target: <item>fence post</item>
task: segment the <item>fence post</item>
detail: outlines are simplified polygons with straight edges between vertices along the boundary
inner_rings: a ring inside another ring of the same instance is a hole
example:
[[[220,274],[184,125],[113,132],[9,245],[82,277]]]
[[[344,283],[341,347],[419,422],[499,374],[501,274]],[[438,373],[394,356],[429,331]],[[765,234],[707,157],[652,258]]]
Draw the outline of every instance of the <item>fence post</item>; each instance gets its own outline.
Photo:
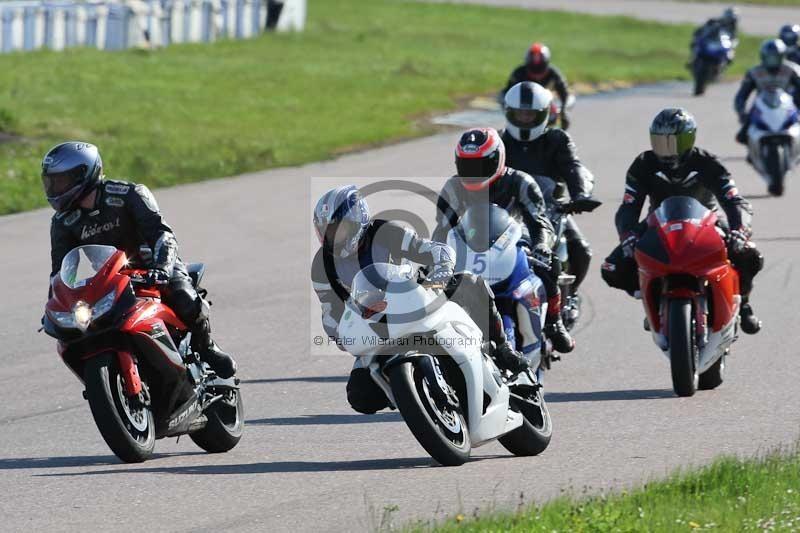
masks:
[[[2,48],[3,52],[10,52],[13,48],[13,24],[14,14],[12,9],[4,8],[0,17],[2,20]]]
[[[24,8],[23,18],[24,16],[23,29],[23,48],[26,50],[33,50],[36,46],[36,20],[38,8],[34,6],[28,6]]]

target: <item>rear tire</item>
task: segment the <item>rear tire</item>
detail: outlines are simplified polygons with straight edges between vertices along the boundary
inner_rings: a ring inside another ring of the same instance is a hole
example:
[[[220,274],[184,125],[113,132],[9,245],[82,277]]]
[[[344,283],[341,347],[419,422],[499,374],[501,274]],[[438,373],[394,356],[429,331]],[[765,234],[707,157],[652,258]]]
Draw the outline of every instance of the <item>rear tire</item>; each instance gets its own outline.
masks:
[[[543,452],[549,445],[552,435],[552,421],[540,387],[531,399],[533,405],[511,398],[511,406],[524,416],[523,425],[498,439],[501,445],[516,456],[534,456]]]
[[[689,299],[676,299],[669,302],[668,317],[669,351],[670,357],[673,388],[677,395],[683,397],[693,396],[697,390],[699,379],[697,371],[697,352],[694,339],[694,325],[692,303]]]
[[[234,448],[239,442],[243,434],[244,426],[244,415],[242,398],[240,390],[232,390],[231,393],[208,408],[204,413],[208,420],[206,426],[190,434],[191,440],[201,448],[210,453],[224,453]]]
[[[770,183],[768,189],[769,193],[775,196],[782,196],[784,192],[784,180],[787,169],[785,163],[785,155],[786,149],[784,145],[769,145],[767,149],[765,160],[765,167],[770,178]]]
[[[153,414],[149,406],[139,405],[125,395],[117,361],[113,354],[105,354],[90,359],[85,368],[84,377],[88,402],[96,424],[103,438],[111,450],[123,461],[129,463],[143,462],[152,455],[155,442],[155,430]]]
[[[722,355],[711,367],[699,376],[698,388],[701,390],[711,390],[716,388],[723,383],[724,379],[726,363],[726,355]]]
[[[470,458],[471,444],[468,430],[462,411],[451,408],[445,411],[436,405],[427,391],[422,370],[412,360],[400,364],[391,370],[389,377],[393,394],[398,408],[410,430],[417,440],[433,459],[444,466],[460,466]],[[443,417],[447,422],[443,422]]]

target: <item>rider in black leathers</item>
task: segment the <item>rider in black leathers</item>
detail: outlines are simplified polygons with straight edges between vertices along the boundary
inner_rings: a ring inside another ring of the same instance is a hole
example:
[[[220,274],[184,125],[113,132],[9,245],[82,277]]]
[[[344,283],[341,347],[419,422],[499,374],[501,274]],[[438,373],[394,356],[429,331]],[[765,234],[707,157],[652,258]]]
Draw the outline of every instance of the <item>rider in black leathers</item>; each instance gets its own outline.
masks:
[[[800,107],[800,70],[797,65],[785,59],[786,53],[786,45],[780,39],[772,39],[764,42],[760,50],[761,60],[760,64],[748,70],[735,96],[734,107],[742,126],[736,136],[737,143],[747,144],[747,134],[750,118],[747,109],[747,100],[754,91],[759,92],[767,90],[782,89],[793,96],[795,105]]]
[[[547,127],[551,96],[544,88],[532,82],[521,82],[507,92],[504,103],[506,127],[501,136],[506,148],[506,162],[508,166],[532,175],[538,181],[542,175],[556,181],[551,196],[545,198],[545,202],[566,203],[572,200],[591,198],[594,185],[594,176],[580,161],[575,144],[569,134],[561,129]],[[565,232],[570,263],[575,280],[571,288],[574,295],[587,275],[592,255],[588,241],[584,238],[573,217],[569,215]],[[540,124],[521,123],[520,116],[537,113]],[[553,185],[539,182],[540,188],[547,191]]]
[[[696,55],[698,44],[704,39],[719,32],[726,32],[734,41],[737,37],[739,12],[734,6],[726,9],[721,17],[708,19],[705,23],[694,31],[690,47],[691,55],[688,65],[692,64]]]
[[[565,327],[561,318],[561,296],[557,281],[560,270],[560,262],[553,260],[552,251],[555,239],[552,225],[546,214],[545,201],[537,182],[529,175],[505,165],[505,147],[497,132],[492,127],[467,131],[463,134],[456,149],[456,162],[459,174],[448,179],[441,191],[437,204],[437,226],[433,233],[434,240],[446,240],[447,233],[458,224],[460,217],[472,205],[478,202],[490,202],[503,208],[522,219],[527,232],[532,254],[536,259],[532,265],[534,271],[542,281],[547,293],[548,299],[545,333],[552,343],[555,350],[564,353],[573,351],[575,344]]]
[[[493,292],[481,278],[470,273],[454,273],[455,255],[449,245],[420,237],[412,230],[396,222],[371,218],[366,201],[354,185],[333,188],[323,195],[317,203],[314,214],[314,223],[321,245],[313,258],[311,274],[313,287],[322,307],[322,324],[328,338],[344,350],[342,340],[338,338],[338,326],[350,294],[354,277],[362,269],[377,262],[397,264],[406,261],[422,264],[428,272],[426,282],[442,285],[448,299],[464,308],[482,332],[484,339],[496,343],[492,356],[500,367],[516,373],[528,368],[528,360],[513,348],[507,340],[500,315],[495,305]],[[372,379],[368,368],[361,367],[359,358],[352,369],[346,388],[348,400],[353,409],[364,414],[372,414],[388,406],[388,400],[380,387]]]
[[[232,357],[221,350],[211,338],[208,303],[195,291],[185,266],[178,256],[178,243],[172,230],[164,219],[150,190],[145,185],[104,179],[102,163],[98,149],[91,144],[78,142],[65,142],[54,147],[45,155],[42,166],[42,179],[48,199],[56,211],[51,222],[51,278],[59,272],[63,258],[75,247],[91,244],[113,246],[124,251],[132,264],[150,269],[147,278],[153,283],[166,283],[163,291],[165,302],[190,329],[192,334],[192,346],[220,377],[226,378],[235,375],[236,364]],[[152,258],[145,263],[141,254],[142,247],[149,248]]]
[[[750,239],[752,211],[751,205],[742,197],[729,173],[716,157],[704,150],[693,146],[697,127],[693,118],[685,110],[670,108],[659,112],[651,126],[651,141],[654,149],[645,151],[636,158],[628,170],[623,201],[616,214],[616,224],[620,243],[602,265],[602,277],[610,286],[624,290],[633,295],[639,290],[638,268],[633,254],[637,240],[645,228],[644,222],[640,222],[640,215],[645,201],[649,199],[649,208],[652,213],[664,199],[673,196],[691,196],[718,214],[720,227],[726,234],[729,258],[740,275],[740,292],[743,300],[740,310],[742,331],[749,334],[757,333],[761,326],[749,302],[753,278],[763,267],[763,257]]]

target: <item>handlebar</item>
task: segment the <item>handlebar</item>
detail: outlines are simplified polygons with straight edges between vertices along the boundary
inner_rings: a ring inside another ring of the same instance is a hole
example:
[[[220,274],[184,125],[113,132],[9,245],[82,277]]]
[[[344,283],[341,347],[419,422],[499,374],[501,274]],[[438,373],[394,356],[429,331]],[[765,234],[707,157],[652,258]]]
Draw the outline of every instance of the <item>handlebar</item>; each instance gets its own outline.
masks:
[[[565,214],[576,214],[593,211],[603,204],[602,202],[593,198],[582,198],[561,204],[555,204],[555,208],[557,212]]]

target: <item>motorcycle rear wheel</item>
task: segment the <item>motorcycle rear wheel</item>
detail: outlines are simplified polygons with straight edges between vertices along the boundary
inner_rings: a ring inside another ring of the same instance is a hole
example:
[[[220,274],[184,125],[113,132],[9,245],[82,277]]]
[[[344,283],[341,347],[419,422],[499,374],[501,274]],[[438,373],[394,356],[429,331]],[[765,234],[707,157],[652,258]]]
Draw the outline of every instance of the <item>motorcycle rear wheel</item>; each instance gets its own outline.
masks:
[[[137,399],[127,397],[114,353],[108,353],[93,358],[89,360],[84,371],[87,398],[95,422],[104,440],[117,457],[128,463],[143,462],[152,456],[155,442],[155,429],[153,413],[149,406],[139,404]]]
[[[784,163],[785,159],[785,153],[786,149],[784,145],[772,145],[768,147],[764,163],[770,179],[770,183],[767,191],[774,196],[782,196],[784,192],[784,182],[787,169]]]
[[[471,446],[470,437],[464,417],[460,410],[452,408],[444,409],[435,403],[424,382],[424,373],[412,360],[400,364],[391,370],[390,375],[391,388],[399,411],[414,436],[431,457],[444,466],[458,466],[463,464],[470,458]]]
[[[233,390],[225,397],[209,407],[204,413],[208,420],[206,425],[201,429],[189,434],[191,440],[202,449],[210,453],[223,453],[233,449],[239,442],[244,432],[244,415],[242,398],[240,390]]]
[[[549,445],[552,435],[552,421],[542,393],[542,389],[538,389],[530,399],[531,403],[523,402],[512,397],[510,401],[513,408],[524,416],[523,425],[498,439],[501,445],[516,456],[534,456],[543,452]]]
[[[673,388],[677,395],[683,397],[693,396],[698,388],[699,378],[697,370],[698,366],[696,344],[694,340],[695,332],[693,316],[692,301],[688,299],[677,299],[669,301],[668,316],[668,330],[669,350]]]

